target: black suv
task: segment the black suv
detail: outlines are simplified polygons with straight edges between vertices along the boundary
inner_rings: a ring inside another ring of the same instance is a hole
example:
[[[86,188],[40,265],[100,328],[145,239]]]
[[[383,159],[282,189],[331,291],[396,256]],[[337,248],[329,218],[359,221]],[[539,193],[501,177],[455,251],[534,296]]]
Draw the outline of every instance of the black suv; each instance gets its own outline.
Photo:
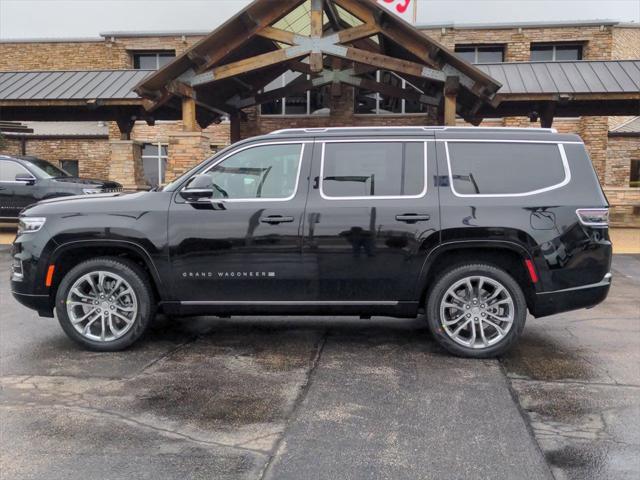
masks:
[[[17,220],[22,209],[41,200],[56,197],[98,193],[122,190],[122,185],[115,182],[74,177],[65,171],[44,160],[34,157],[13,157],[0,155],[0,220]]]
[[[23,211],[13,253],[12,290],[17,300],[47,317],[55,311],[62,327],[73,340],[92,350],[111,351],[128,347],[144,333],[158,309],[169,315],[341,315],[413,317],[423,313],[437,341],[452,353],[474,358],[498,355],[514,344],[524,328],[527,311],[536,317],[597,305],[606,298],[610,285],[611,244],[608,235],[608,205],[583,143],[578,136],[558,134],[554,130],[412,127],[285,130],[240,142],[213,156],[159,191],[128,194],[117,193],[44,201]]]

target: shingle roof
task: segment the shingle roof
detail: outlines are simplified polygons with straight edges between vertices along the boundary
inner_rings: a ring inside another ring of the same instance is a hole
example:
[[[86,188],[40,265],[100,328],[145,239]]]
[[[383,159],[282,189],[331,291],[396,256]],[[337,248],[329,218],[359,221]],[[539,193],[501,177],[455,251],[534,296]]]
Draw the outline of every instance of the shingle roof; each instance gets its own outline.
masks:
[[[640,60],[622,60],[618,61],[580,61],[558,62],[530,62],[482,64],[476,66],[503,84],[503,86],[497,94],[532,94],[555,93],[559,94],[594,93],[640,93]]]
[[[59,71],[17,72],[0,72],[0,100],[70,100],[93,99],[136,99],[140,97],[131,89],[151,72],[146,70],[109,70],[105,71]]]

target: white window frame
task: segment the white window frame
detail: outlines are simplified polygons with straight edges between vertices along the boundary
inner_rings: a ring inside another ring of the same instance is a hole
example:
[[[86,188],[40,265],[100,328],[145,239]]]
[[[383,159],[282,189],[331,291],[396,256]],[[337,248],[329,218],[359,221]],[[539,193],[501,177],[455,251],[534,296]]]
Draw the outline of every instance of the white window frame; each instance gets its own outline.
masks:
[[[293,193],[289,197],[266,198],[249,198],[233,199],[229,198],[215,199],[216,202],[227,203],[245,203],[268,202],[281,202],[290,201],[295,198],[298,192],[302,164],[307,144],[312,142],[304,141],[290,141],[286,142],[274,142],[260,143],[246,146],[230,152],[200,173],[195,175],[206,174],[218,165],[222,164],[223,162],[239,153],[253,148],[257,148],[265,146],[282,145],[296,145],[300,146],[300,154],[299,158],[295,184]],[[182,189],[187,187],[189,180],[184,185]]]
[[[489,140],[467,139],[458,139],[454,140],[442,140],[445,147],[450,189],[456,197],[465,198],[497,198],[520,197],[530,196],[548,192],[566,186],[571,180],[571,172],[564,147],[565,144],[572,144],[583,145],[579,142],[534,141],[518,140]],[[488,194],[466,194],[460,193],[455,190],[449,145],[451,143],[507,143],[530,144],[551,144],[556,145],[559,151],[565,174],[564,180],[558,184],[531,191],[518,193]]]
[[[158,148],[158,155],[145,155],[142,153],[141,160],[150,159],[156,159],[158,166],[158,186],[165,186],[164,178],[166,172],[163,171],[163,160],[168,160],[168,144],[159,142],[144,142],[142,152],[144,151],[144,145],[152,145]],[[167,147],[167,155],[162,155],[162,147]]]
[[[325,200],[366,200],[370,201],[377,200],[393,200],[416,199],[424,198],[427,194],[428,190],[428,143],[434,140],[414,139],[407,139],[401,138],[399,139],[367,139],[345,140],[330,140],[315,142],[321,145],[321,160],[319,182],[319,189],[321,198]],[[325,194],[323,187],[324,181],[325,156],[327,144],[345,143],[423,143],[424,167],[424,186],[422,192],[416,195],[404,195],[382,196],[378,195],[356,196],[332,196]]]
[[[388,112],[386,111],[381,113],[380,108],[380,104],[382,100],[382,96],[379,92],[375,92],[375,97],[376,103],[375,112],[365,113],[361,112],[359,113],[355,113],[355,115],[365,115],[363,116],[376,115],[388,116],[415,115],[424,116],[427,112],[419,113],[421,112],[414,112],[406,113],[406,99],[402,98],[401,101],[401,112]],[[391,71],[385,69],[385,71],[390,73],[402,81],[401,88],[405,89],[409,86],[424,95],[424,91],[423,91],[402,77]],[[380,84],[382,70],[376,70],[376,81]],[[354,108],[356,100],[356,95],[354,95]]]

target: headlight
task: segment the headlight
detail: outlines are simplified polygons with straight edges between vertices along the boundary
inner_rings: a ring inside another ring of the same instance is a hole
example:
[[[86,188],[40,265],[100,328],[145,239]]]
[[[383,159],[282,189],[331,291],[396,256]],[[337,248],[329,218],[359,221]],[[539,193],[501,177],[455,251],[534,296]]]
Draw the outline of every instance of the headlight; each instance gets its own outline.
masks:
[[[90,188],[86,188],[82,190],[84,194],[89,195],[93,194],[97,194],[101,193],[101,190],[99,189]]]
[[[46,218],[40,217],[23,217],[19,219],[18,231],[18,235],[25,233],[34,233],[40,230],[43,226],[45,224]]]

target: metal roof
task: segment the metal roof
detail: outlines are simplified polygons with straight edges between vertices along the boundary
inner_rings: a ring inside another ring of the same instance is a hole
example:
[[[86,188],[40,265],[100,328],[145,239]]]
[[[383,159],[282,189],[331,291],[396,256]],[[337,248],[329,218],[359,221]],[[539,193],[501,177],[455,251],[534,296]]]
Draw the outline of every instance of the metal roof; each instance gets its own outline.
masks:
[[[520,22],[506,23],[508,22],[482,23],[463,23],[447,22],[428,24],[418,24],[415,28],[422,29],[451,28],[460,30],[463,29],[475,29],[479,30],[490,29],[543,28],[577,27],[602,26],[635,26],[636,24],[632,23],[626,24],[618,20],[608,19],[591,19],[593,20],[557,21],[540,21]]]
[[[107,99],[139,99],[138,95],[132,91],[133,87],[152,72],[145,70],[109,70],[107,71],[60,71],[16,72],[0,72],[0,100],[62,100]]]
[[[620,60],[618,61],[580,61],[558,62],[531,62],[480,64],[476,66],[501,83],[503,87],[498,91],[498,95],[511,94],[572,94],[595,93],[640,93],[640,60]]]
[[[619,134],[621,135],[626,134],[640,134],[640,115],[612,129],[610,133]]]

